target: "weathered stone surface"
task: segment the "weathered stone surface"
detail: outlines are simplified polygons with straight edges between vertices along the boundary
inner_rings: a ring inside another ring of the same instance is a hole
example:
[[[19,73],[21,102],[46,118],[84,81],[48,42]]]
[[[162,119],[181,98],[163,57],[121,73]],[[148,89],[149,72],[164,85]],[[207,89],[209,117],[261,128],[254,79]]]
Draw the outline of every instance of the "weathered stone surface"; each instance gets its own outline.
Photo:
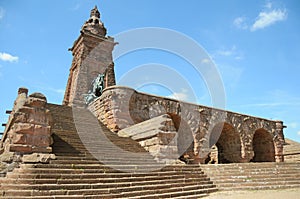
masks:
[[[2,173],[3,175],[4,173],[4,177],[7,172],[11,172],[15,169],[14,168],[18,167],[18,163],[14,162],[10,163],[1,163],[0,161],[0,177]]]
[[[50,160],[52,160],[56,159],[56,156],[53,154],[34,153],[33,154],[25,155],[23,156],[22,161],[25,163],[49,163]]]
[[[172,123],[172,119],[171,118],[168,114],[166,114],[159,116],[145,121],[135,125],[119,131],[118,135],[122,137],[131,137],[135,140],[143,139],[152,137],[157,134],[161,131],[176,131],[175,127],[171,125],[167,125],[167,123]]]
[[[3,163],[5,162],[0,162],[0,173],[6,168],[6,164]]]
[[[34,124],[28,123],[16,123],[13,125],[13,129],[16,133],[25,134],[33,134],[34,130]]]
[[[168,164],[175,163],[178,158],[179,158],[178,154],[177,145],[177,133],[172,119],[170,115],[164,114],[134,125],[119,131],[118,134],[121,137],[129,137],[139,142],[141,146],[142,146],[159,162],[163,162]]]
[[[40,101],[47,101],[47,98],[45,97],[46,96],[41,93],[36,92],[31,94],[30,93],[29,97],[40,99],[42,100]]]
[[[32,151],[32,146],[23,144],[10,144],[9,147],[9,151],[14,152],[27,153],[31,153]]]
[[[5,163],[10,162],[14,161],[13,157],[14,159],[14,153],[12,152],[3,151],[5,152],[1,154],[0,157],[0,162],[7,162]]]
[[[285,139],[284,150],[284,161],[287,162],[300,162],[300,143],[289,139]]]

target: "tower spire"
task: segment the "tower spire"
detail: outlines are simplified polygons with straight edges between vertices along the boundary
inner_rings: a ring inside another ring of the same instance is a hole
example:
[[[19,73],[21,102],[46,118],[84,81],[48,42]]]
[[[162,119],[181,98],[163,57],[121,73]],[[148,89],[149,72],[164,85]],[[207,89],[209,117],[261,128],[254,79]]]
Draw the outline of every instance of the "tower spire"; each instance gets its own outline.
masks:
[[[104,26],[104,25],[100,19],[100,13],[96,5],[91,11],[90,13],[90,17],[84,24],[81,29],[81,32],[87,32],[92,33],[99,36],[105,37],[106,35],[107,30],[106,29]]]
[[[115,85],[114,62],[113,64],[112,52],[115,45],[114,38],[106,35],[106,29],[100,19],[100,13],[96,5],[90,12],[90,17],[84,24],[81,29],[81,33],[71,49],[73,57],[63,103],[64,105],[81,107],[86,105],[85,102],[85,97],[91,94],[95,94],[95,96],[99,96],[99,92],[93,93],[94,80],[101,76],[100,86],[106,88]]]
[[[93,17],[95,17],[100,19],[100,11],[99,13],[98,9],[96,5],[95,6],[91,11],[90,15],[91,19]]]

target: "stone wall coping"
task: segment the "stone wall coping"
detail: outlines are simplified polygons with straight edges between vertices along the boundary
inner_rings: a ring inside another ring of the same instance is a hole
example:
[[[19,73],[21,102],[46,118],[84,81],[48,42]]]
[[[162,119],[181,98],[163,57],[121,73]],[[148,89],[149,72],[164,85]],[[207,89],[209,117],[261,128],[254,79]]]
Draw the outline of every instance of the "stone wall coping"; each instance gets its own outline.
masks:
[[[104,89],[103,92],[104,93],[108,91],[117,89],[130,90],[138,94],[146,95],[148,96],[160,98],[166,100],[168,100],[180,103],[196,106],[214,110],[217,111],[221,111],[233,114],[238,115],[245,117],[250,117],[258,119],[265,121],[280,123],[284,124],[283,123],[283,121],[279,120],[273,120],[255,116],[244,114],[232,111],[230,111],[223,109],[207,106],[194,103],[190,102],[183,101],[175,99],[157,95],[138,91],[130,87],[126,86],[114,85],[116,86],[111,86],[107,88]],[[97,100],[96,98],[95,101]],[[101,99],[101,96],[100,97]]]

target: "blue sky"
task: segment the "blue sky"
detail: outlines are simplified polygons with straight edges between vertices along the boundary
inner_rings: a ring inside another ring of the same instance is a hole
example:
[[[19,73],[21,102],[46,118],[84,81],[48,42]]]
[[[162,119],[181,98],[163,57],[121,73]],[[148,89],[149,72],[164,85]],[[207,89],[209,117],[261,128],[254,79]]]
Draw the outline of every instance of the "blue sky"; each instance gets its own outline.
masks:
[[[187,1],[155,0],[107,0],[97,1],[87,0],[83,1],[35,0],[20,1],[12,0],[0,0],[0,84],[1,88],[0,103],[0,122],[4,123],[8,120],[4,110],[11,110],[19,87],[24,86],[28,88],[30,92],[41,92],[47,96],[49,102],[61,104],[73,55],[68,50],[79,35],[80,28],[89,17],[90,10],[97,5],[101,13],[101,19],[104,23],[108,31],[108,35],[114,36],[121,32],[136,28],[149,27],[158,27],[171,29],[184,34],[198,42],[210,55],[218,68],[224,83],[226,95],[226,109],[233,111],[276,120],[283,120],[288,127],[285,131],[286,137],[300,141],[300,77],[300,1],[296,0],[255,1],[221,0],[209,1],[191,0]],[[118,80],[133,68],[142,64],[157,63],[169,66],[186,78],[196,91],[196,99],[191,99],[183,87],[177,94],[181,99],[207,105],[212,105],[209,93],[204,82],[200,77],[196,77],[189,63],[174,55],[166,52],[149,49],[128,54],[115,61],[115,69]],[[173,94],[158,86],[149,85],[139,89],[156,94],[169,96]]]

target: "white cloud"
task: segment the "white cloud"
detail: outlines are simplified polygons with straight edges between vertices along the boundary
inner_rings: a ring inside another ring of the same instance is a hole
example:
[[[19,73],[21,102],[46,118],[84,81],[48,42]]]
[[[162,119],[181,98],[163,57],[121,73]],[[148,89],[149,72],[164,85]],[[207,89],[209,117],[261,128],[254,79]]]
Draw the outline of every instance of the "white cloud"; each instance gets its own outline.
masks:
[[[263,9],[258,15],[254,21],[255,22],[251,25],[247,22],[247,18],[245,17],[238,17],[233,20],[233,24],[236,28],[246,30],[255,31],[259,29],[262,29],[269,26],[281,21],[283,21],[287,19],[288,14],[286,9],[277,7],[278,8],[274,8],[273,3],[269,1],[267,1],[263,7]]]
[[[206,58],[205,58],[201,60],[201,63],[207,64],[205,63],[210,63],[210,60]]]
[[[188,91],[185,89],[181,89],[181,91],[179,92],[175,92],[172,94],[166,97],[171,98],[183,101],[187,101],[189,100]]]
[[[271,25],[275,23],[280,21],[284,21],[287,17],[287,11],[284,9],[273,9],[273,10],[266,12],[264,11],[259,13],[259,14],[256,20],[253,25],[252,25],[250,29],[251,31],[255,31],[259,29],[262,29]]]
[[[231,49],[229,49],[223,50],[225,49],[219,50],[218,49],[217,54],[224,56],[230,56],[234,54],[235,54],[236,48],[236,46],[232,46]]]
[[[244,17],[239,17],[235,18],[233,22],[234,26],[240,29],[244,29],[244,30],[248,29],[248,26],[246,22],[246,18]]]
[[[2,54],[0,51],[0,60],[4,61],[13,62],[18,62],[19,58],[17,56],[13,56],[9,54],[4,52]]]
[[[234,53],[233,52],[232,50],[219,50],[216,52],[220,55],[225,56],[230,56]]]
[[[299,130],[297,134],[300,136],[300,132]]]
[[[228,49],[224,49],[224,48],[220,50],[217,50],[216,53],[217,55],[227,57],[231,57],[235,59],[236,60],[242,60],[244,57],[242,52],[238,51],[236,46],[234,44],[232,47]]]
[[[0,20],[4,18],[5,12],[5,11],[1,6],[0,8]]]

